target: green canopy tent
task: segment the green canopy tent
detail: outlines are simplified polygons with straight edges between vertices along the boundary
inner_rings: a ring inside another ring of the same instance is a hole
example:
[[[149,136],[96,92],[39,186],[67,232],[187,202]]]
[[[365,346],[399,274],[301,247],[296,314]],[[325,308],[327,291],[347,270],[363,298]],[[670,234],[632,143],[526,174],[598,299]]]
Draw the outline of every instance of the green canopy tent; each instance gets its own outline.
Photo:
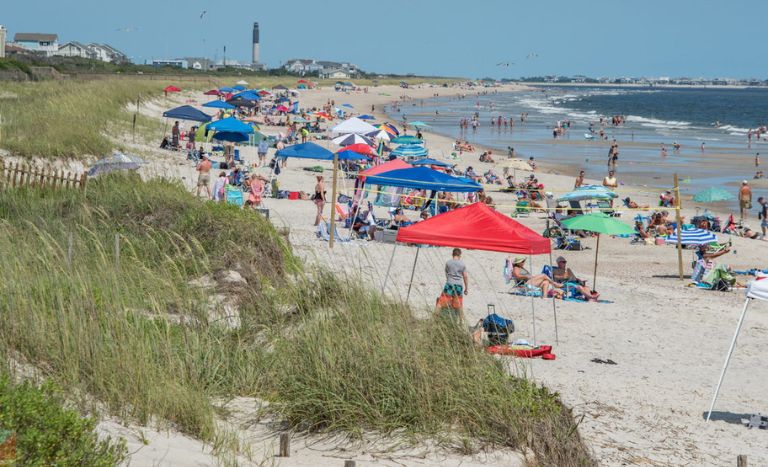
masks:
[[[562,221],[562,225],[569,230],[582,230],[597,233],[597,240],[595,258],[595,263],[592,289],[596,290],[596,278],[600,239],[600,234],[617,235],[627,235],[636,233],[634,228],[607,215],[602,213],[592,213],[571,218]]]
[[[693,200],[700,203],[713,203],[725,201],[729,201],[734,199],[734,195],[724,189],[717,187],[710,187],[694,195]]]

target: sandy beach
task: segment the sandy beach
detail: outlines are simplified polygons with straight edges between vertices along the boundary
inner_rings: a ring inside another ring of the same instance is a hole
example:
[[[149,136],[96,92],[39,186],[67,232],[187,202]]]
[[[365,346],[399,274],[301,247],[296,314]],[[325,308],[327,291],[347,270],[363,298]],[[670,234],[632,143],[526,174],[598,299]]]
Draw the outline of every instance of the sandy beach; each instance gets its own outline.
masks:
[[[556,361],[500,357],[514,374],[526,376],[558,392],[577,418],[583,417],[579,429],[601,465],[733,465],[738,454],[747,454],[751,465],[768,465],[765,431],[749,430],[738,421],[745,414],[767,411],[763,385],[768,378],[759,350],[768,327],[766,304],[756,302],[746,320],[711,422],[705,423],[706,412],[744,300],[743,290],[722,293],[698,289],[679,279],[675,247],[631,244],[628,238],[602,237],[596,287],[605,303],[582,303],[512,296],[502,274],[504,254],[469,250],[463,255],[470,274],[471,293],[464,299],[468,326],[485,316],[488,304],[494,304],[498,313],[514,320],[518,329],[512,337],[553,345]],[[255,401],[230,401],[239,415],[231,427],[251,454],[238,459],[241,463],[257,465],[264,460],[280,465],[341,465],[343,459],[356,459],[360,465],[522,465],[523,455],[502,450],[465,457],[434,446],[405,449],[383,449],[377,444],[348,445],[347,441],[305,438],[295,441],[291,459],[275,459],[276,437],[264,420],[256,422]],[[311,265],[323,265],[366,285],[380,289],[394,244],[356,240],[336,243],[333,249],[317,238],[313,224],[315,208],[311,201],[267,199],[264,204],[274,225],[289,228],[292,248]],[[133,465],[214,465],[210,447],[176,433],[122,426],[108,420],[101,425],[102,432],[127,436]],[[406,95],[405,105],[412,100],[474,91],[423,85],[406,90],[391,86],[344,94],[327,88],[301,91],[300,107],[320,107],[330,99],[353,104],[356,113],[368,113],[374,105],[376,118],[387,120],[380,108]],[[423,248],[408,301],[420,316],[428,316],[443,285],[443,264],[451,256],[448,248]],[[129,138],[120,138],[121,145],[149,159],[142,175],[178,178],[193,192],[195,169],[181,154],[156,150],[157,142],[132,143]],[[720,241],[733,241],[732,252],[718,260],[738,270],[766,267],[768,242],[719,235]],[[302,168],[323,165],[330,192],[331,164],[312,160],[290,160],[279,178],[281,189],[310,192],[314,185],[314,174]],[[416,249],[412,247],[400,247],[385,293],[404,301]],[[567,167],[540,164],[535,174],[546,190],[557,194],[571,190],[576,173]],[[595,259],[595,237],[582,239],[586,251],[553,251],[554,256],[564,255],[574,273],[591,281]],[[203,94],[189,92],[146,104],[141,110],[155,118],[174,105],[205,102]],[[638,203],[656,205],[658,191],[639,186],[623,185],[618,191],[621,198],[629,196]],[[432,158],[443,159],[452,152],[451,139],[427,132],[423,133]],[[513,213],[514,196],[486,187],[502,214]],[[471,165],[481,174],[494,165],[478,162],[482,147],[456,161],[461,168]],[[547,227],[543,212],[516,219],[539,233]],[[537,273],[551,258],[534,256],[529,268]],[[257,159],[254,147],[240,149],[248,164]],[[683,250],[685,273],[690,274],[692,251]],[[683,215],[690,219],[695,213],[695,206],[685,201]],[[339,183],[340,193],[351,193],[351,179]],[[636,213],[626,209],[620,219],[629,224]],[[281,128],[261,126],[263,134],[277,134]],[[591,173],[587,177],[595,184],[605,174]],[[613,360],[616,364],[594,363],[592,359]],[[752,277],[737,276],[743,284]],[[332,148],[328,140],[319,144]],[[258,170],[268,176],[267,167]]]

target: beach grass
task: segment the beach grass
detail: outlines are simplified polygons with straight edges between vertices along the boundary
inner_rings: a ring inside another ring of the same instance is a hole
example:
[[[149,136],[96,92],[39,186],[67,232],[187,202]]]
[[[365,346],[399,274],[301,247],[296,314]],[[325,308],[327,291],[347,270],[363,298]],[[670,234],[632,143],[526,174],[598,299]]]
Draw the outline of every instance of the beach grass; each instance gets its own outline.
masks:
[[[427,437],[440,439],[465,453],[490,446],[529,447],[541,465],[589,465],[592,461],[579,437],[574,420],[555,394],[527,380],[510,376],[499,361],[472,346],[465,332],[449,321],[414,319],[410,309],[355,284],[354,278],[340,278],[322,270],[307,273],[269,222],[257,214],[231,206],[197,201],[178,184],[161,180],[143,182],[134,176],[111,176],[92,180],[85,191],[30,188],[0,191],[0,273],[7,279],[0,284],[0,352],[35,367],[70,393],[73,400],[89,411],[100,408],[125,420],[169,425],[211,443],[218,437],[213,399],[247,395],[271,402],[266,410],[298,431],[362,435],[366,433],[393,434],[414,441]],[[234,305],[240,326],[229,326],[222,302]],[[243,279],[228,282],[234,271]]]

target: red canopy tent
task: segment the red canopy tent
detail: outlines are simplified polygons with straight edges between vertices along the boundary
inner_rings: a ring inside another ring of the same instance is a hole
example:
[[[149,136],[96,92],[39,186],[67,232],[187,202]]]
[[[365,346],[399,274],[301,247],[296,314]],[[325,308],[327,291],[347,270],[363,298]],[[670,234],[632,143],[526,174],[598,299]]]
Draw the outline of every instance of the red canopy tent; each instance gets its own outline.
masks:
[[[489,207],[483,203],[475,203],[397,230],[397,241],[405,243],[455,247],[460,248],[523,254],[527,255],[544,254],[551,252],[551,241],[531,229]]]
[[[399,229],[396,238],[397,242],[421,245],[432,245],[530,255],[551,253],[551,241],[527,227],[489,207],[483,203],[475,203]],[[418,248],[415,257],[406,300],[408,300],[420,249]],[[391,265],[395,254],[396,242],[382,288],[382,294],[387,282]],[[557,334],[556,310],[555,312],[555,329]],[[535,341],[535,319],[534,321],[534,343]]]
[[[364,155],[370,156],[374,155],[373,149],[366,144],[360,143],[355,144],[351,144],[342,148],[337,152],[350,151]]]
[[[363,183],[367,176],[371,176],[397,169],[412,168],[413,166],[407,163],[400,159],[395,159],[359,172],[358,177]]]

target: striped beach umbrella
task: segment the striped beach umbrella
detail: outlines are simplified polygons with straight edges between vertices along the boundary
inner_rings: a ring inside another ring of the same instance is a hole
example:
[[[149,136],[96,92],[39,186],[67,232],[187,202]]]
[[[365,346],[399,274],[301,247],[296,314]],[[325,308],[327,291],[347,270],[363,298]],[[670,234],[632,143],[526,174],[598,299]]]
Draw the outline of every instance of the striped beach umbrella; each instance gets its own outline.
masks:
[[[428,155],[428,150],[424,146],[416,144],[405,144],[398,147],[391,152],[392,155],[400,157],[423,157]]]
[[[693,228],[695,229],[683,230],[681,233],[680,239],[682,245],[698,245],[711,243],[717,241],[717,237],[711,232],[701,229]],[[677,243],[677,233],[672,233],[665,239],[666,243],[675,244]]]
[[[335,138],[331,141],[335,144],[341,146],[346,146],[354,144],[364,144],[370,146],[374,145],[371,139],[361,135],[355,134],[347,134]]]

